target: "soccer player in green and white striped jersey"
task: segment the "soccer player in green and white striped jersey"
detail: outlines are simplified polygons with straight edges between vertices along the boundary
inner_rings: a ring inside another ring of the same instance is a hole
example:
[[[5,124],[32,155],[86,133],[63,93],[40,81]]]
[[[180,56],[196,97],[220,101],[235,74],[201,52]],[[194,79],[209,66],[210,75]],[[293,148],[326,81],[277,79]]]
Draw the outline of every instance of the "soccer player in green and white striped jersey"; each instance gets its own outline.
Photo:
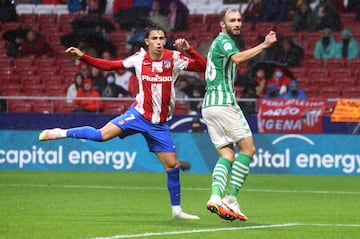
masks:
[[[236,78],[237,65],[246,62],[263,51],[277,41],[275,32],[271,31],[266,35],[264,42],[250,49],[240,52],[236,46],[234,39],[240,34],[242,22],[242,16],[238,9],[226,8],[220,14],[220,21],[221,31],[211,44],[207,58],[206,76],[206,92],[202,107],[202,114],[207,126],[210,137],[219,154],[219,158],[213,170],[212,179],[212,191],[210,199],[207,204],[207,209],[212,212],[227,220],[233,220],[238,219],[246,221],[247,217],[240,211],[240,207],[237,200],[238,192],[244,183],[249,170],[250,163],[255,152],[255,148],[251,130],[246,119],[236,101],[234,90],[234,82]],[[235,157],[235,145],[239,150],[239,154]],[[230,173],[230,179],[228,185],[228,176]]]

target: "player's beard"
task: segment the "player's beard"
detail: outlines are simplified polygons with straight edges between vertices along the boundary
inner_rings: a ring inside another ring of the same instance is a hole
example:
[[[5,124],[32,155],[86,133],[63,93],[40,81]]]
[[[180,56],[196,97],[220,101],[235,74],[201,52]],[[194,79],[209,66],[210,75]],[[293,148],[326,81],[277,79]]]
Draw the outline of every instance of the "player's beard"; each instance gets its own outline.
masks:
[[[238,33],[235,33],[234,30],[227,26],[225,26],[226,33],[232,38],[235,39],[240,35],[240,29],[236,30]]]

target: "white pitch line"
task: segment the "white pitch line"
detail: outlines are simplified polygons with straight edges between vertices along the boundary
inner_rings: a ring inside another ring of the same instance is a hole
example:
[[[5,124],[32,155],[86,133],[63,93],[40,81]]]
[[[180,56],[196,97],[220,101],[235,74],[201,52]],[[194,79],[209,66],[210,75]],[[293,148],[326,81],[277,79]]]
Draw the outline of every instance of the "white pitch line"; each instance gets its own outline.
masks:
[[[225,231],[232,231],[250,229],[259,229],[274,228],[285,227],[296,226],[299,224],[297,223],[290,223],[286,224],[262,225],[254,226],[238,227],[223,228],[205,229],[188,230],[180,231],[158,232],[150,232],[138,234],[132,234],[116,235],[109,237],[101,237],[89,238],[92,239],[113,239],[130,238],[134,238],[147,237],[156,236],[177,235],[181,234],[200,233],[212,232]]]
[[[140,187],[118,186],[94,185],[57,185],[49,184],[51,185],[45,184],[1,184],[0,182],[0,187],[4,186],[7,187],[37,187],[41,188],[50,187],[60,188],[91,189],[101,189],[122,190],[167,190],[167,187]],[[266,189],[242,189],[242,191],[247,192],[252,192],[275,193],[297,193],[320,194],[333,194],[356,195],[360,195],[360,192],[348,191],[319,191],[311,190],[307,191],[301,190],[288,190]],[[209,188],[190,188],[182,187],[182,191],[209,191]]]
[[[320,224],[314,223],[316,224],[293,223],[287,223],[285,224],[260,225],[255,226],[235,227],[225,228],[203,229],[189,230],[179,231],[157,232],[147,232],[139,234],[124,234],[116,235],[108,237],[102,237],[88,238],[91,239],[112,239],[135,238],[139,238],[157,236],[175,235],[195,233],[205,233],[210,232],[227,231],[248,230],[259,229],[276,228],[287,227],[304,226],[327,227],[359,227],[360,229],[360,224]]]

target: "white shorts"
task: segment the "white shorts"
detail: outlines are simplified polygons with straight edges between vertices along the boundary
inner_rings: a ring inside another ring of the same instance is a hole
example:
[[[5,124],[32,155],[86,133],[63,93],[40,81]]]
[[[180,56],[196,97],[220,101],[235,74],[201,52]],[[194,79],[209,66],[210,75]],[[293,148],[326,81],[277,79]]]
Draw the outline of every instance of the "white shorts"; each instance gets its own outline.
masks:
[[[235,143],[247,137],[252,136],[252,133],[248,123],[244,115],[239,106],[235,105],[236,106],[213,106],[202,109],[202,116],[206,123],[211,140],[214,145],[217,149],[222,147],[226,145]]]

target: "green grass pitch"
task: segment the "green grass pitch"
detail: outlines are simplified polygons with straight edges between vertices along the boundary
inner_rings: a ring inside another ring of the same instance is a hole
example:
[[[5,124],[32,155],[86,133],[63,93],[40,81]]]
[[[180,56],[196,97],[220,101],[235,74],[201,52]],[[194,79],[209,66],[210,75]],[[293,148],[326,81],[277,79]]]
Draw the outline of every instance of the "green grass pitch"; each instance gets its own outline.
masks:
[[[268,239],[278,238],[283,239],[323,239],[360,238],[360,177],[352,176],[259,175],[251,174],[239,195],[239,200],[243,211],[249,218],[248,222],[234,221],[225,221],[207,211],[205,206],[210,194],[211,174],[194,174],[182,173],[182,208],[187,212],[199,215],[201,219],[194,221],[172,219],[168,193],[166,187],[166,178],[164,173],[81,172],[44,172],[22,171],[0,171],[0,238],[18,239],[47,239],[54,238],[85,239],[100,238],[107,239],[126,238],[217,239],[221,238]]]

